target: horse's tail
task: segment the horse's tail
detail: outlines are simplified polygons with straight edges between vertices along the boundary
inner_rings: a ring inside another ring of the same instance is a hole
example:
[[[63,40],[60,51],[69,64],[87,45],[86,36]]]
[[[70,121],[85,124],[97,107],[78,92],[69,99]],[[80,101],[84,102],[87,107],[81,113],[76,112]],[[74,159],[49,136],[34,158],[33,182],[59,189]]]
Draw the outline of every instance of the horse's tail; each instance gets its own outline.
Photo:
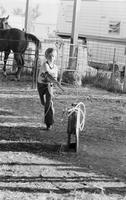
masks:
[[[29,33],[24,33],[26,34],[26,38],[28,41],[32,41],[37,47],[37,48],[41,48],[41,43],[39,39],[34,35]]]

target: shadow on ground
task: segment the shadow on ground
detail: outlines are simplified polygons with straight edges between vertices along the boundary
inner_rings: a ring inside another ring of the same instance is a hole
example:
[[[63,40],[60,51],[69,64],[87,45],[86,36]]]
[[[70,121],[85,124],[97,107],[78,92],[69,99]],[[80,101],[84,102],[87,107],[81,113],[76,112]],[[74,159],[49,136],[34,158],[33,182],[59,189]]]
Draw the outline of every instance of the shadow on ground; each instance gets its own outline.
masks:
[[[41,174],[38,176],[25,176],[6,175],[0,176],[0,183],[8,183],[15,184],[12,186],[0,186],[0,190],[4,190],[24,192],[30,193],[34,192],[35,193],[39,192],[44,193],[49,193],[50,191],[61,194],[66,193],[73,191],[75,186],[77,191],[83,191],[93,193],[101,193],[103,189],[106,194],[114,193],[124,195],[126,194],[126,188],[125,184],[122,184],[119,178],[113,179],[112,172],[112,167],[105,169],[100,173],[101,166],[98,155],[94,158],[85,151],[80,152],[79,154],[73,153],[73,149],[68,151],[66,144],[56,141],[56,135],[54,132],[42,130],[40,127],[8,127],[0,126],[0,152],[20,152],[25,152],[41,157],[45,157],[54,161],[57,161],[61,163],[43,163],[29,162],[31,163],[23,162],[1,162],[0,166],[17,167],[17,166],[26,167],[30,166],[34,168],[38,166],[43,167],[56,167],[56,171],[60,173],[72,173],[72,176],[45,176],[47,175],[42,176]],[[19,186],[23,183],[32,183],[33,185],[32,187],[28,186]],[[37,182],[43,184],[45,185],[40,187],[33,184]],[[51,183],[53,187],[46,187],[46,183]],[[101,159],[101,163],[105,164],[102,159]],[[19,185],[14,186],[17,182]],[[96,186],[98,182],[100,186]],[[77,184],[74,186],[71,184]],[[81,175],[83,173],[86,175]],[[108,171],[110,172],[108,175]]]

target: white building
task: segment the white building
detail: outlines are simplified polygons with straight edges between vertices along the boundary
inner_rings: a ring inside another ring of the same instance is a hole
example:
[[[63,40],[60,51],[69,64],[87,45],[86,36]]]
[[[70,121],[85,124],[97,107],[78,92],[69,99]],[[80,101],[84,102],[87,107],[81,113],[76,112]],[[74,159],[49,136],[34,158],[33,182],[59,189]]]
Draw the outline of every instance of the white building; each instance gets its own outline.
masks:
[[[95,0],[81,0],[81,3],[79,17],[79,38],[84,39],[82,38],[87,38],[88,61],[89,65],[97,68],[101,67],[103,68],[107,66],[108,68],[108,64],[113,62],[113,58],[115,63],[121,66],[121,67],[125,65],[126,55],[126,1],[122,0],[109,1]],[[73,10],[74,0],[60,0],[60,5],[57,26],[57,34],[62,37],[71,35]]]
[[[113,0],[108,1],[104,1],[96,0],[98,1],[92,0],[81,0],[81,4],[79,18],[79,36],[101,36],[119,38],[126,38],[126,1],[121,0],[119,1],[111,1]],[[73,8],[74,0],[60,0],[60,5],[58,18],[57,27],[57,33],[60,35],[66,35],[71,33],[72,23]]]

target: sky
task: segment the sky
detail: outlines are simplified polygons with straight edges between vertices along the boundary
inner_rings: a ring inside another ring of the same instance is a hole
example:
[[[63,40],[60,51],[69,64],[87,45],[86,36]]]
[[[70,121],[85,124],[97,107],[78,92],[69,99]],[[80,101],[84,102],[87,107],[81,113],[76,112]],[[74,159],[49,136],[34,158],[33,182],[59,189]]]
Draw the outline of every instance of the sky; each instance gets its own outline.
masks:
[[[41,14],[40,18],[37,19],[39,23],[56,24],[57,22],[58,10],[60,2],[60,0],[29,0],[29,7],[33,8],[36,6],[34,5],[39,5],[39,10]],[[7,16],[9,13],[10,17],[12,14],[12,10],[15,8],[22,8],[25,12],[26,4],[26,0],[0,0],[0,6],[3,6],[6,10]],[[104,0],[105,1],[123,1],[121,0]],[[101,1],[103,1],[101,0],[99,0]]]
[[[44,33],[54,32],[52,31],[57,28],[55,28],[55,27],[57,23],[60,0],[29,0],[29,8],[33,9],[35,6],[39,5],[39,10],[40,14],[41,14],[39,18],[35,21],[34,30],[36,30],[35,33],[38,37],[42,32],[43,37],[45,37]],[[13,9],[20,8],[25,12],[26,4],[26,0],[0,0],[0,6],[3,6],[6,10],[6,16],[8,15],[10,16],[8,21],[11,26],[13,27],[22,29],[22,27],[24,28],[25,21],[24,18],[15,18],[12,13],[13,13]],[[126,0],[98,0],[101,1],[108,1],[110,4],[111,2],[112,1],[126,1]],[[33,29],[31,28],[31,30],[27,30],[34,33]],[[0,17],[4,17],[2,16],[0,16]],[[45,25],[46,23],[47,25],[47,26]]]
[[[58,11],[59,1],[61,0],[29,0],[29,7],[33,8],[36,6],[34,5],[39,5],[39,12],[41,13],[41,17],[39,18],[39,22],[44,23],[52,23],[56,24],[57,20]],[[3,6],[6,10],[7,15],[9,14],[11,17],[13,9],[16,8],[20,8],[24,10],[25,12],[26,4],[26,0],[0,0],[0,6]]]

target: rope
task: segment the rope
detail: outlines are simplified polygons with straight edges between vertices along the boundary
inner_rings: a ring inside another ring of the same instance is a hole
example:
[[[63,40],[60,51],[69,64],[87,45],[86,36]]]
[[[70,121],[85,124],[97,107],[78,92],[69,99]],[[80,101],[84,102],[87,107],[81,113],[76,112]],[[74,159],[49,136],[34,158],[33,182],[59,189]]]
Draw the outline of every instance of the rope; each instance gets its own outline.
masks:
[[[46,116],[49,111],[50,107],[51,107],[52,101],[50,101],[50,103],[46,112],[45,115]]]
[[[86,112],[86,108],[84,104],[84,103],[81,102],[79,103],[75,106],[69,109],[68,112],[68,118],[73,112],[77,112],[77,116],[79,116],[78,123],[77,125],[79,126],[77,127],[81,132],[83,129],[85,124]]]

